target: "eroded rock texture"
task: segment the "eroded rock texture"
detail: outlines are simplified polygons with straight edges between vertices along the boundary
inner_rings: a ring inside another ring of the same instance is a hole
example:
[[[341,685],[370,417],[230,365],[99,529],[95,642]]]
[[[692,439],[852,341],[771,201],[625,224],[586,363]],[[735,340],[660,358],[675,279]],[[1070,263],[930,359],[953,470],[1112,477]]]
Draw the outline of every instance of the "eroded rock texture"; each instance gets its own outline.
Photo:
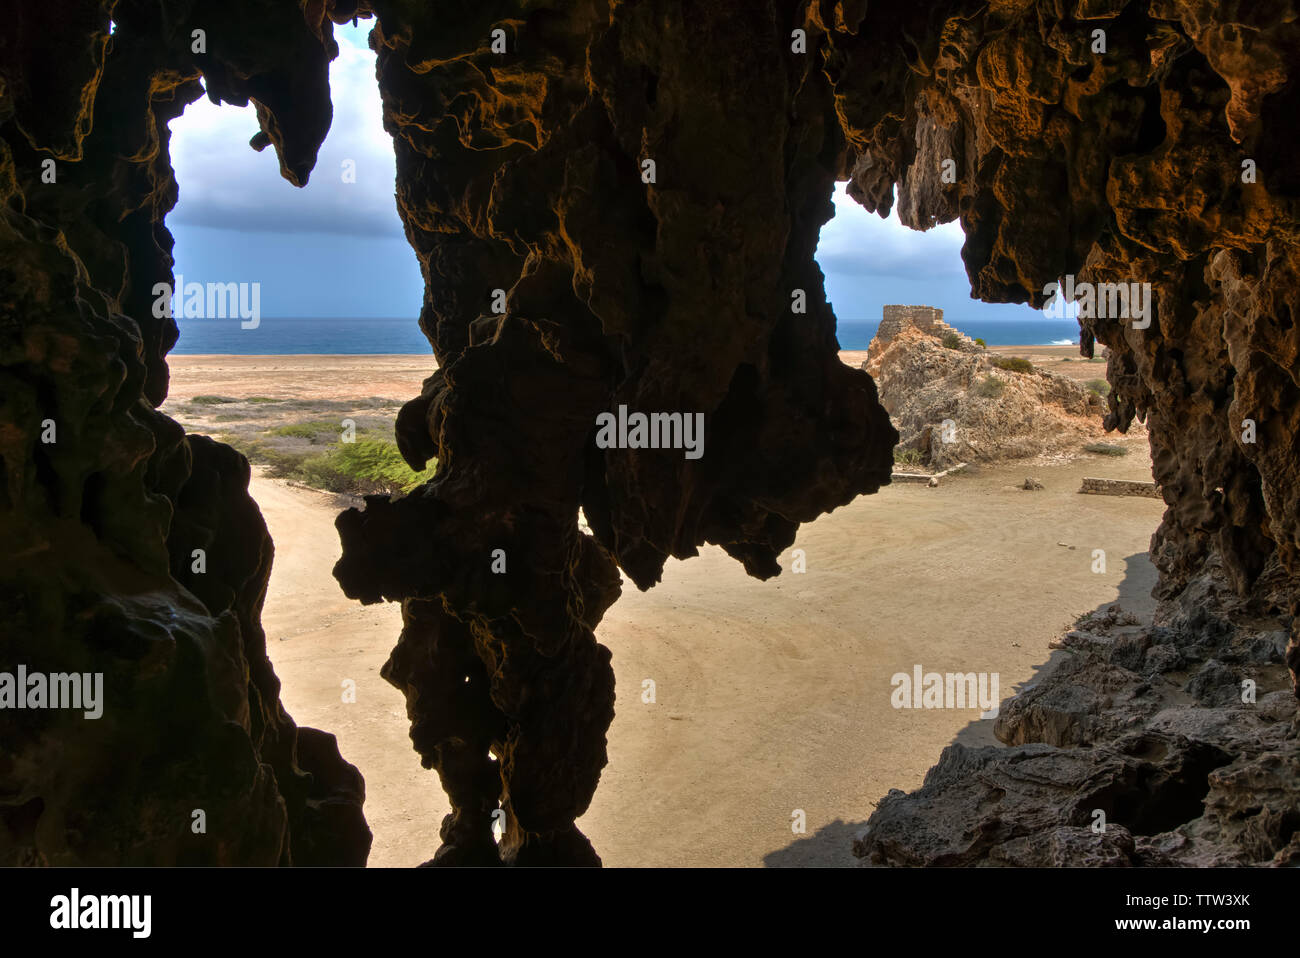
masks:
[[[413,467],[436,455],[439,474],[425,489],[397,501],[376,498],[338,520],[345,553],[335,573],[348,593],[365,601],[402,599],[406,625],[385,675],[407,694],[415,744],[453,799],[436,862],[496,862],[490,816],[499,799],[507,817],[500,858],[513,863],[598,863],[598,857],[572,824],[586,809],[605,761],[605,731],[613,716],[614,674],[592,631],[619,592],[619,567],[641,589],[657,583],[666,558],[691,556],[706,542],[719,544],[757,577],[774,576],[799,524],[888,482],[895,436],[869,377],[838,362],[834,324],[812,256],[845,148],[817,57],[790,54],[793,7],[739,2],[692,4],[465,4],[419,10],[375,2],[379,82],[397,151],[399,207],[429,282],[422,321],[441,367],[398,418],[398,441]],[[598,449],[597,416],[623,405],[632,411],[704,414],[705,454],[692,461],[679,449]],[[496,549],[504,550],[506,573],[491,571]],[[493,313],[493,289],[504,291],[505,312]],[[493,31],[501,29],[505,53],[492,50]],[[578,531],[581,508],[594,534]]]
[[[151,317],[151,284],[171,278],[164,214],[175,200],[164,123],[199,93],[258,105],[257,149],[273,143],[290,182],[304,182],[329,121],[330,22],[373,14],[380,89],[397,154],[397,203],[428,283],[421,321],[440,366],[398,418],[398,441],[413,467],[438,457],[437,478],[414,494],[341,515],[340,583],[361,601],[402,600],[405,626],[384,674],[407,695],[414,745],[453,798],[438,863],[593,863],[599,856],[574,826],[598,784],[615,680],[593,630],[627,578],[648,589],[667,560],[717,542],[757,577],[772,576],[798,525],[887,482],[895,434],[867,374],[841,365],[813,251],[835,178],[851,178],[853,196],[918,228],[961,217],[973,292],[986,300],[1042,303],[1045,285],[1070,272],[1080,281],[1152,283],[1152,325],[1086,318],[1081,347],[1109,346],[1110,427],[1146,418],[1168,511],[1153,543],[1168,636],[1084,643],[1090,661],[1061,673],[1079,692],[1025,699],[999,728],[1019,751],[948,759],[923,792],[882,805],[864,853],[891,861],[1286,860],[1295,830],[1295,728],[1278,699],[1217,722],[1199,716],[1226,707],[1238,631],[1287,636],[1300,592],[1296,291],[1299,170],[1290,151],[1299,29],[1294,4],[1160,0],[957,0],[945,3],[773,0],[512,2],[71,0],[15,8],[0,39],[0,275],[2,279],[5,662],[105,671],[114,712],[93,726],[62,714],[29,715],[3,727],[5,859],[27,861],[362,861],[361,781],[323,735],[296,730],[280,708],[257,621],[271,551],[238,457],[159,416],[174,325]],[[618,409],[704,415],[705,451],[599,448],[595,417]],[[1192,666],[1187,717],[1150,714],[1141,678],[1148,659]],[[1088,843],[1074,812],[1095,775],[1110,775],[1114,834]],[[907,828],[920,804],[952,798],[948,837],[922,840]],[[962,845],[963,827],[1001,801],[1002,840]],[[1020,773],[1051,751],[1052,787],[1031,795]],[[1256,826],[1222,825],[1198,795],[1202,778],[1227,818],[1254,808]],[[1140,735],[1115,729],[1114,696],[1135,708]],[[1153,801],[1124,804],[1125,787],[1162,782]],[[199,546],[209,551],[207,578],[196,580],[185,560]],[[193,807],[209,810],[208,839],[187,832]],[[212,837],[214,818],[239,818],[241,830]],[[40,182],[42,159],[59,167],[58,188]],[[489,829],[498,805],[507,813],[500,847]],[[192,53],[194,28],[207,30],[207,52]],[[56,422],[58,443],[40,442],[45,419]],[[1021,847],[1045,823],[1049,845]]]
[[[1297,484],[1297,255],[1300,171],[1291,148],[1300,46],[1296,5],[1122,0],[840,6],[822,18],[840,120],[857,153],[851,193],[869,208],[887,211],[897,198],[901,219],[918,229],[959,217],[967,235],[963,255],[975,294],[987,300],[1044,303],[1046,285],[1069,273],[1080,283],[1150,283],[1151,324],[1098,315],[1083,318],[1082,351],[1108,345],[1109,429],[1145,419],[1167,511],[1152,544],[1162,606],[1153,629],[1114,648],[1098,641],[1071,649],[1073,658],[1011,704],[996,730],[1008,744],[1043,743],[1022,754],[969,756],[954,746],[920,792],[883,803],[858,851],[884,863],[1292,862],[1300,807],[1294,699],[1285,707],[1300,659],[1290,627],[1298,608]],[[1232,642],[1260,640],[1268,649],[1254,667],[1287,659],[1292,673],[1241,674]],[[1092,806],[1107,810],[1116,829],[1105,848],[1074,833]],[[1028,785],[1041,775],[1067,785],[1056,797]],[[1104,779],[1127,803],[1090,797]],[[1242,702],[1245,677],[1258,679],[1258,703]],[[1164,666],[1147,674],[1143,642]],[[1175,785],[1151,785],[1168,773]]]
[[[0,48],[0,542],[0,671],[103,673],[102,718],[86,719],[82,710],[5,710],[0,732],[0,864],[364,864],[371,838],[360,810],[365,790],[359,772],[341,758],[332,735],[296,727],[282,707],[259,621],[273,550],[260,514],[248,494],[249,464],[230,448],[184,432],[155,408],[167,395],[166,353],[178,336],[173,320],[155,317],[153,285],[171,282],[171,236],[161,224],[178,197],[167,154],[168,122],[203,92],[240,104],[253,96],[289,179],[304,181],[329,122],[327,34],[313,33],[292,3],[68,2],[6,5]],[[207,31],[207,53],[193,54],[192,29]],[[204,571],[196,571],[195,550],[203,550]]]
[[[1074,454],[1083,444],[1104,434],[1101,422],[1102,399],[1076,381],[1042,370],[1017,371],[1016,367],[994,365],[998,359],[966,338],[952,348],[934,335],[908,323],[884,342],[878,333],[864,367],[878,384],[879,396],[900,436],[898,449],[916,452],[925,466],[937,471],[964,463],[991,462],[1055,453]]]
[[[1289,4],[1113,3],[770,3],[513,5],[414,12],[400,5],[373,4],[386,120],[398,143],[398,203],[429,280],[423,322],[442,367],[400,417],[398,435],[412,466],[438,455],[440,477],[416,495],[340,517],[345,554],[336,573],[352,596],[405,600],[408,623],[387,675],[407,692],[418,748],[457,798],[441,860],[496,860],[484,836],[498,792],[510,822],[506,860],[595,861],[567,823],[584,809],[600,766],[613,682],[590,632],[616,593],[615,563],[642,589],[654,583],[664,560],[717,541],[757,575],[771,574],[796,525],[882,482],[891,435],[868,381],[839,369],[811,253],[833,177],[852,174],[852,195],[883,213],[897,200],[904,223],[920,228],[961,217],[973,291],[986,300],[1044,303],[1046,286],[1068,272],[1080,282],[1151,283],[1151,326],[1098,316],[1085,319],[1081,347],[1110,346],[1110,428],[1146,418],[1169,511],[1154,541],[1163,597],[1172,603],[1198,575],[1218,576],[1285,631],[1297,597],[1295,290],[1296,169],[1287,149],[1297,34]],[[659,453],[594,448],[593,418],[616,406],[705,412],[709,451],[697,464]],[[810,292],[808,316],[789,309],[794,287]],[[509,555],[509,573],[493,578],[490,551]],[[481,756],[485,743],[502,764],[500,785]],[[577,508],[586,510],[594,536],[576,532]],[[573,787],[546,780],[564,762]],[[493,289],[506,292],[504,315],[491,311]],[[1255,443],[1242,440],[1244,418],[1258,425]]]

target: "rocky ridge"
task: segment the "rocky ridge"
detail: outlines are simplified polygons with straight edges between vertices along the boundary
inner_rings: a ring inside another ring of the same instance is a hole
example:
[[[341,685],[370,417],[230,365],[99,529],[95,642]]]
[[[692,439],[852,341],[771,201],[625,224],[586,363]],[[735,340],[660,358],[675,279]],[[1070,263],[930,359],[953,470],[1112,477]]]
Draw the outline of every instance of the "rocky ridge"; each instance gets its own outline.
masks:
[[[1079,383],[1044,370],[999,368],[996,357],[972,343],[967,348],[947,346],[933,334],[909,325],[897,331],[886,343],[872,342],[873,353],[862,365],[876,380],[881,402],[900,434],[899,450],[916,452],[925,466],[939,471],[961,463],[994,462],[1052,454],[1078,454],[1083,444],[1105,436],[1101,421],[1105,401]]]

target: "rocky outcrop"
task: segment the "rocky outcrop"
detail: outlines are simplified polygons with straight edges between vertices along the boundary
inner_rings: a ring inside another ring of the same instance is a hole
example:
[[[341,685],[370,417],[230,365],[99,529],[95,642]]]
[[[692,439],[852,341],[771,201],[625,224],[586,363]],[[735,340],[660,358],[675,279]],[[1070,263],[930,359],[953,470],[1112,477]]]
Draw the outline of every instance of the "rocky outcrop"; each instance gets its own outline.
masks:
[[[364,601],[403,600],[406,625],[385,675],[406,693],[416,748],[439,773],[454,805],[435,862],[495,862],[490,818],[499,801],[507,819],[500,857],[510,863],[597,863],[598,857],[572,824],[586,809],[605,761],[605,730],[614,715],[614,675],[592,632],[620,590],[619,568],[639,589],[654,586],[668,557],[692,557],[703,543],[718,544],[757,577],[771,577],[800,524],[889,482],[895,435],[868,375],[839,363],[831,313],[813,256],[844,143],[837,126],[798,119],[826,114],[831,90],[814,57],[788,55],[789,27],[769,9],[734,2],[691,9],[658,3],[611,9],[577,4],[503,19],[499,10],[411,15],[381,6],[374,39],[386,122],[396,145],[399,207],[430,284],[422,320],[440,366],[398,419],[398,442],[412,467],[437,456],[438,476],[416,494],[392,501],[375,498],[337,521],[345,552],[335,572],[347,593]],[[705,444],[698,460],[677,449],[600,448],[596,418],[622,408],[702,416]],[[766,56],[718,56],[717,44],[746,35]],[[504,53],[492,50],[493,28],[504,28]],[[718,148],[719,129],[742,148]],[[578,530],[580,508],[593,534]]]
[[[943,310],[935,307],[913,305],[909,306],[887,304],[882,307],[882,318],[868,347],[868,355],[865,367],[874,377],[879,367],[880,356],[896,337],[906,330],[915,330],[947,344],[952,348],[965,352],[978,352],[981,347],[972,339],[943,321]]]
[[[1015,368],[974,345],[967,348],[952,340],[944,341],[914,326],[903,326],[881,344],[878,337],[871,342],[873,353],[863,365],[875,378],[881,400],[900,436],[899,449],[916,453],[923,464],[937,471],[962,463],[1003,461],[1047,454],[1079,455],[1082,445],[1104,435],[1101,423],[1104,400],[1077,382],[1043,370]]]
[[[855,853],[872,863],[900,865],[1153,866],[1295,865],[1300,862],[1300,769],[1295,702],[1284,665],[1286,629],[1249,615],[1254,609],[1222,594],[1218,576],[1208,571],[1151,626],[1114,607],[1081,620],[1057,645],[1059,659],[1000,709],[993,731],[1010,748],[949,746],[916,793],[890,792],[855,843]],[[1232,611],[1227,618],[1205,611],[1211,607]]]
[[[1283,11],[1168,0],[1157,3],[1080,3],[1057,9],[1034,3],[876,9],[827,35],[841,68],[836,91],[848,138],[859,148],[851,193],[872,209],[888,211],[898,182],[901,217],[917,229],[960,217],[967,239],[962,252],[975,293],[986,300],[1045,303],[1048,285],[1068,273],[1082,283],[1150,283],[1153,297],[1150,326],[1096,315],[1082,318],[1085,355],[1100,341],[1108,347],[1109,427],[1124,429],[1140,417],[1150,428],[1156,474],[1170,507],[1154,545],[1165,598],[1174,596],[1215,553],[1237,590],[1248,590],[1275,551],[1290,574],[1296,575],[1295,389],[1300,333],[1293,322],[1299,176],[1286,142],[1300,29]],[[871,65],[892,53],[904,55],[912,69],[885,86]],[[953,182],[934,181],[950,159]],[[1245,419],[1264,431],[1249,443]]]
[[[1164,617],[1186,624],[1157,643],[1159,659],[1198,661],[1188,650],[1214,647],[1221,633],[1269,622],[1276,637],[1287,636],[1292,688],[1300,658],[1291,630],[1298,600],[1296,398],[1300,330],[1294,325],[1300,176],[1287,146],[1300,40],[1292,4],[1266,8],[1171,0],[1156,3],[958,4],[912,9],[877,7],[830,33],[841,118],[858,154],[850,192],[869,208],[888,212],[898,183],[899,216],[917,229],[960,217],[967,238],[962,253],[975,295],[987,300],[1045,304],[1053,282],[1066,275],[1076,284],[1150,284],[1151,308],[1139,317],[1095,310],[1082,316],[1081,350],[1090,357],[1097,341],[1108,347],[1108,429],[1145,421],[1152,446],[1154,475],[1168,508],[1152,544]],[[1283,755],[1295,746],[1294,709],[1274,698],[1261,728],[1255,710],[1242,708],[1220,723],[1204,710],[1222,703],[1198,699],[1187,715],[1202,747],[1222,750],[1237,794],[1230,802],[1217,791],[1161,822],[1198,846],[1173,856],[1188,861],[1288,861],[1295,809],[1276,796],[1294,783]],[[1032,851],[1008,852],[1015,830],[1043,820],[1073,827],[1078,788],[1036,797],[1011,770],[1021,753],[994,751],[978,759],[990,766],[978,785],[937,769],[924,790],[881,806],[862,852],[889,861],[930,860],[929,839],[905,823],[951,799],[953,820],[973,829],[981,818],[1007,824],[994,841],[969,846],[961,860],[1089,862],[1103,851],[1062,834]],[[1029,698],[1097,703],[1101,722],[1116,702],[1162,703],[1161,687],[1091,665],[1082,677],[1058,670]],[[1082,736],[1091,719],[1047,719],[1027,703],[1023,708],[1042,719],[999,730],[1013,742],[1047,742],[1067,728]],[[1264,840],[1218,820],[1233,805],[1281,825]],[[989,801],[975,814],[972,791],[1006,773],[1008,804]],[[885,83],[871,66],[892,51],[907,58],[912,71]],[[1088,755],[1071,754],[1067,762],[1108,767],[1096,744]],[[1211,687],[1224,676],[1220,657],[1197,685]],[[1275,770],[1252,778],[1254,761],[1270,762]],[[1121,752],[1129,746],[1112,734],[1103,745]],[[949,772],[967,761],[949,754]],[[1156,861],[1138,846],[1135,861]],[[1257,617],[1242,620],[1243,602]]]
[[[152,313],[153,286],[172,278],[165,214],[175,201],[165,124],[196,96],[257,105],[255,148],[274,147],[287,180],[304,183],[330,119],[331,22],[372,15],[385,122],[397,148],[397,204],[428,283],[421,321],[440,365],[397,420],[398,442],[412,466],[438,456],[438,477],[415,493],[341,515],[339,582],[361,601],[401,600],[405,625],[384,675],[406,693],[414,745],[453,798],[436,862],[594,864],[599,856],[575,827],[600,777],[615,680],[593,630],[627,578],[650,588],[667,560],[716,542],[755,576],[770,577],[799,525],[888,481],[895,434],[869,375],[837,362],[834,323],[812,255],[836,177],[866,206],[920,229],[960,218],[973,293],[986,301],[1045,303],[1049,282],[1152,284],[1143,324],[1109,314],[1083,318],[1081,348],[1108,347],[1108,428],[1146,421],[1167,512],[1152,544],[1166,608],[1187,610],[1154,661],[1200,663],[1171,740],[1140,683],[1130,696],[1141,734],[1116,738],[1106,713],[1133,649],[1061,677],[1084,691],[1007,708],[1025,718],[1011,738],[1059,737],[973,758],[953,752],[923,793],[882,804],[865,851],[892,861],[1285,861],[1291,847],[1294,726],[1250,710],[1219,720],[1232,663],[1219,634],[1265,620],[1286,634],[1300,605],[1298,256],[1300,176],[1290,144],[1300,26],[1293,5],[1174,0],[917,4],[778,0],[601,4],[80,0],[15,8],[0,39],[0,410],[5,656],[33,667],[104,671],[111,714],[92,726],[65,713],[30,713],[2,728],[3,860],[41,862],[362,862],[367,844],[359,779],[324,736],[296,729],[280,707],[257,620],[271,554],[239,457],[160,416],[175,324]],[[597,416],[622,409],[703,417],[704,454],[597,442]],[[953,824],[923,839],[907,827],[927,801],[955,796]],[[984,784],[1007,796],[1000,832],[968,843],[959,822],[989,821]],[[1120,824],[1101,844],[1079,833],[1079,801],[1093,801]],[[1178,832],[1192,850],[1138,841]],[[500,847],[489,832],[498,805],[507,819]],[[1052,717],[1075,698],[1089,720]],[[208,810],[206,838],[188,830],[198,808]]]

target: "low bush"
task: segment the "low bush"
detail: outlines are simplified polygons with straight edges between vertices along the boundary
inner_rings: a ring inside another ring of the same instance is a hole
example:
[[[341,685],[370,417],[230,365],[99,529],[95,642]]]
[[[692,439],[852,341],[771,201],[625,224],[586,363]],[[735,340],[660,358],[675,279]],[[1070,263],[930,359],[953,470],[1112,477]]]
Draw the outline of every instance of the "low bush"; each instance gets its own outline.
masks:
[[[419,472],[413,471],[402,458],[395,443],[376,439],[360,438],[351,443],[341,443],[324,453],[307,457],[300,462],[291,477],[310,485],[336,492],[355,494],[387,493],[395,494],[408,492],[432,478],[436,470],[436,460]]]
[[[992,360],[992,364],[999,369],[1021,373],[1030,373],[1034,372],[1033,364],[1027,359],[1016,357],[997,357]]]
[[[406,493],[434,476],[437,462],[432,460],[421,472],[412,471],[402,458],[395,442],[359,436],[353,443],[338,443],[321,452],[279,450],[264,439],[222,435],[213,438],[232,446],[251,462],[265,466],[268,476],[296,481],[332,492],[354,495]]]
[[[315,444],[318,436],[329,435],[336,440],[341,436],[343,426],[338,422],[318,420],[288,424],[276,427],[268,431],[270,435],[285,437],[306,439]]]

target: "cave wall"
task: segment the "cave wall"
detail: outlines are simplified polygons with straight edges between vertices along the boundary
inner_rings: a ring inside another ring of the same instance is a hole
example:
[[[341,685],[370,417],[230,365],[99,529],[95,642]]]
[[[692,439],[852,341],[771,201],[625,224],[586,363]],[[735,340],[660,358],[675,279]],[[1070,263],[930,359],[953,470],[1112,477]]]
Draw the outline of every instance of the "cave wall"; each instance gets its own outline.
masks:
[[[240,104],[256,96],[288,178],[303,182],[330,122],[327,76],[332,41],[310,31],[294,5],[265,2],[232,3],[68,2],[6,5],[0,48],[0,539],[0,671],[103,673],[101,717],[89,720],[78,710],[5,710],[0,738],[0,863],[54,865],[281,864],[364,865],[371,838],[360,809],[365,789],[359,772],[340,757],[333,735],[295,725],[282,706],[259,620],[274,548],[248,492],[249,464],[232,449],[184,431],[155,408],[167,395],[166,353],[178,337],[174,320],[155,317],[153,284],[172,282],[171,238],[162,221],[178,197],[167,153],[168,122],[204,92]],[[208,31],[207,54],[193,54],[192,29]],[[206,571],[195,572],[195,549],[204,550]]]
[[[643,590],[658,582],[667,557],[693,557],[702,543],[717,543],[759,578],[778,574],[777,555],[793,543],[797,525],[888,482],[895,436],[869,377],[840,363],[820,271],[812,259],[845,143],[829,112],[831,90],[813,57],[789,55],[790,5],[741,4],[374,5],[380,88],[396,148],[399,209],[428,281],[422,322],[440,366],[397,419],[398,446],[414,468],[437,456],[437,477],[416,494],[394,501],[376,497],[337,521],[345,552],[335,572],[347,593],[364,601],[402,599],[406,624],[385,676],[406,693],[416,747],[453,799],[438,863],[598,863],[599,857],[572,824],[586,810],[605,761],[605,731],[613,717],[614,676],[592,630],[620,591],[618,569]],[[703,415],[705,447],[699,460],[675,450],[601,449],[595,444],[597,416],[620,408]],[[499,800],[507,816],[500,851],[491,843],[491,815]],[[504,552],[505,573],[493,569],[493,550]],[[753,55],[729,55],[742,36]],[[504,291],[505,312],[491,310],[497,289]],[[592,533],[579,531],[580,508]]]
[[[1288,144],[1298,42],[1293,4],[1162,0],[964,0],[935,4],[754,0],[603,2],[239,0],[234,2],[73,1],[13,10],[0,45],[0,125],[3,528],[5,662],[105,671],[113,710],[95,725],[47,712],[4,724],[2,856],[12,862],[363,862],[367,845],[360,777],[323,733],[296,728],[280,706],[258,619],[272,552],[239,456],[159,415],[175,324],[152,317],[152,285],[171,279],[170,237],[161,221],[176,200],[164,125],[198,95],[256,105],[262,130],[250,145],[275,147],[286,180],[305,183],[328,125],[332,22],[373,15],[379,85],[397,157],[396,203],[427,280],[421,322],[439,366],[397,418],[397,442],[413,468],[438,458],[436,479],[406,498],[375,497],[339,517],[341,587],[360,601],[401,600],[404,627],[383,674],[406,694],[413,744],[452,798],[437,863],[598,864],[599,856],[575,826],[598,782],[615,701],[614,673],[593,631],[627,579],[649,589],[668,560],[717,543],[757,577],[771,577],[800,524],[887,483],[896,438],[867,374],[842,366],[814,252],[837,177],[859,202],[919,229],[960,218],[973,293],[989,301],[1044,303],[1044,286],[1069,272],[1084,282],[1151,282],[1155,309],[1149,329],[1102,317],[1083,320],[1081,350],[1109,347],[1110,427],[1145,417],[1168,510],[1152,544],[1164,601],[1231,594],[1232,614],[1288,618],[1297,611],[1296,196],[1300,181]],[[703,415],[705,455],[597,446],[596,416],[619,408]],[[188,832],[191,808],[242,826],[205,839]],[[206,576],[192,575],[186,558],[199,546],[209,551]],[[501,846],[490,837],[496,807],[507,815]],[[41,183],[42,160],[53,158],[59,182]],[[207,52],[191,52],[194,28],[207,30]],[[1242,441],[1245,418],[1258,423],[1257,442]],[[48,418],[59,440],[40,442]]]
[[[1296,331],[1290,320],[1296,219],[1294,165],[1285,147],[1296,37],[1289,6],[1185,3],[648,3],[436,8],[374,3],[384,117],[398,148],[398,204],[429,281],[422,321],[442,366],[399,417],[398,439],[413,467],[438,456],[440,476],[417,495],[340,517],[345,555],[336,573],[351,596],[405,600],[408,621],[387,676],[407,692],[418,748],[455,795],[455,781],[482,783],[444,826],[446,860],[492,860],[486,820],[499,792],[511,824],[505,857],[584,809],[600,767],[611,686],[604,657],[592,657],[591,629],[616,592],[611,560],[641,589],[655,583],[666,556],[689,557],[701,542],[719,543],[756,575],[770,575],[796,524],[882,482],[891,430],[878,418],[873,387],[839,370],[812,254],[833,178],[852,176],[851,195],[886,214],[896,195],[902,221],[918,229],[959,218],[967,235],[963,256],[976,296],[1043,306],[1050,281],[1151,283],[1154,302],[1150,328],[1103,316],[1084,318],[1080,347],[1109,346],[1109,428],[1145,418],[1168,511],[1152,542],[1162,598],[1173,601],[1202,575],[1225,580],[1258,614],[1289,617],[1296,607]],[[594,414],[622,403],[634,408],[700,409],[708,415],[710,452],[700,464],[592,446]],[[521,763],[541,722],[564,728],[566,758],[584,779],[551,818],[518,802],[519,780],[542,775]],[[534,717],[522,703],[557,667],[567,676],[557,695],[571,696],[575,669],[599,677],[568,705],[555,699]],[[488,554],[498,546],[515,559],[508,577],[494,581]],[[806,288],[814,304],[806,318],[788,309],[791,289]],[[482,754],[484,743],[503,761],[500,785]],[[504,316],[489,310],[492,289],[509,293]],[[593,536],[575,533],[575,507],[585,510]],[[1245,418],[1258,423],[1257,442],[1241,441]],[[655,182],[637,176],[647,158],[655,162]]]
[[[959,218],[966,235],[963,256],[974,294],[985,300],[1047,304],[1047,285],[1070,274],[1077,283],[1150,283],[1152,302],[1148,317],[1082,316],[1081,351],[1091,357],[1098,341],[1108,348],[1108,429],[1144,420],[1150,436],[1154,477],[1168,506],[1149,551],[1159,573],[1156,621],[1143,626],[1115,611],[1080,622],[1056,643],[1064,652],[1005,704],[992,730],[1006,748],[949,746],[917,792],[885,796],[854,849],[861,858],[890,865],[1291,865],[1300,860],[1300,782],[1294,617],[1300,609],[1300,565],[1297,561],[1297,352],[1297,168],[1292,135],[1300,46],[1295,4],[1080,0],[872,7],[830,27],[827,39],[839,114],[855,154],[851,194],[868,208],[886,212],[896,200],[901,221],[918,229]],[[878,69],[902,56],[907,71]]]
[[[856,154],[851,194],[870,210],[889,211],[897,183],[899,217],[915,229],[959,218],[967,237],[962,255],[976,295],[988,301],[1045,303],[1044,287],[1067,274],[1091,283],[1151,283],[1153,303],[1149,329],[1112,317],[1082,318],[1081,350],[1090,357],[1097,341],[1108,347],[1109,427],[1123,429],[1140,417],[1150,429],[1155,476],[1170,506],[1152,543],[1163,598],[1172,599],[1207,565],[1217,564],[1240,594],[1269,579],[1264,606],[1293,614],[1297,572],[1297,355],[1297,173],[1289,115],[1296,100],[1300,37],[1294,4],[1081,0],[1071,3],[952,4],[872,12],[827,35],[839,113]],[[875,65],[901,53],[909,66],[886,84]],[[957,175],[945,183],[941,164],[952,159]],[[1255,441],[1245,441],[1247,418],[1256,423]]]

